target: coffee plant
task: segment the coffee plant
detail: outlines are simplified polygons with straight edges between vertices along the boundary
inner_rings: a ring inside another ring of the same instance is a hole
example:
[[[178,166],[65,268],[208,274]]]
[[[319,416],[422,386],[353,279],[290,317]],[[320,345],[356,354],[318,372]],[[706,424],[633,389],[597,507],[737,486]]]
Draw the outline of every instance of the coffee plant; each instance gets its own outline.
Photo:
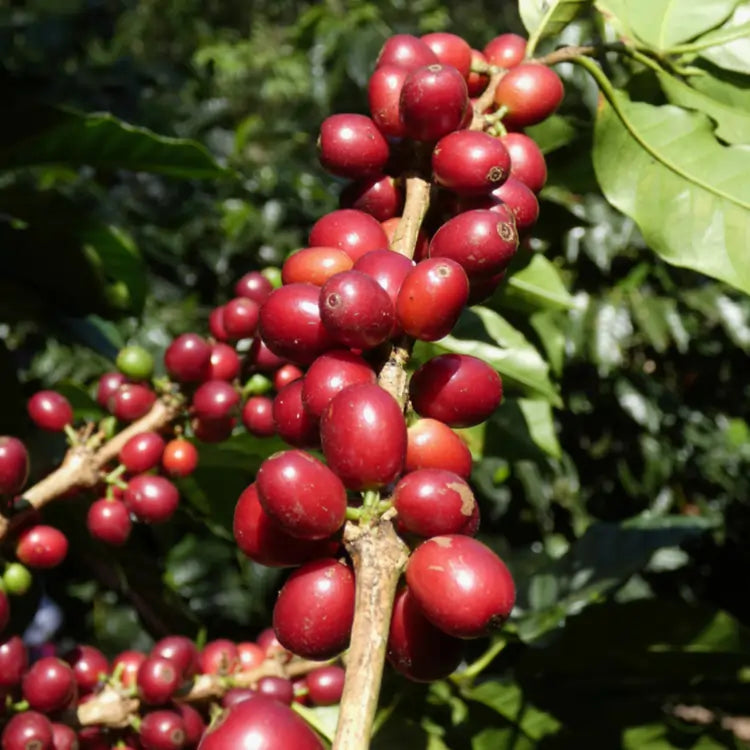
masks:
[[[472,1],[456,17],[432,0],[413,8],[365,3],[206,8],[180,0],[165,10],[144,3],[2,10],[3,79],[10,112],[0,131],[0,230],[5,254],[0,355],[6,401],[0,424],[0,740],[3,750],[425,747],[431,750],[558,747],[723,748],[750,743],[748,607],[737,572],[746,572],[747,480],[750,457],[745,356],[750,348],[747,169],[750,8],[744,1],[524,0],[501,11]]]

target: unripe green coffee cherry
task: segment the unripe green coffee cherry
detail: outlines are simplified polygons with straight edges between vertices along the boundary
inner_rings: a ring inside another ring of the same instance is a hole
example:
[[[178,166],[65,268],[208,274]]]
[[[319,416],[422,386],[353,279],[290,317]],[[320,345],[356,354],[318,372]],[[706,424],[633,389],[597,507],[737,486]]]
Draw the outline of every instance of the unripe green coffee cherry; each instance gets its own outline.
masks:
[[[32,573],[23,564],[16,562],[7,564],[2,580],[5,590],[12,595],[20,596],[26,593],[29,589],[33,580]]]
[[[140,346],[136,345],[130,345],[120,350],[116,360],[116,366],[124,375],[134,380],[145,380],[150,378],[153,373],[154,365],[154,361],[152,356],[147,350]]]

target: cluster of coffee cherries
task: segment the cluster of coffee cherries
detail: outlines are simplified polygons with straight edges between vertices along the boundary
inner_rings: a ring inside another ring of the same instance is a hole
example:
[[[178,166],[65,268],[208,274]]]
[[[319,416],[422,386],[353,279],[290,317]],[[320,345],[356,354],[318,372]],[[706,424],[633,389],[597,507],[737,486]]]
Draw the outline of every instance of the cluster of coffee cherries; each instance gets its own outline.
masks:
[[[130,650],[120,653],[110,662],[98,648],[82,644],[59,656],[51,646],[29,666],[29,653],[18,635],[0,642],[0,694],[4,699],[0,708],[23,706],[23,710],[10,716],[0,738],[3,750],[108,750],[113,747],[129,750],[175,750],[197,748],[213,713],[252,700],[255,712],[272,715],[291,739],[298,734],[305,743],[316,737],[288,707],[294,702],[315,706],[337,705],[343,689],[344,669],[336,664],[318,665],[302,662],[280,646],[271,629],[265,630],[255,640],[236,643],[225,638],[206,643],[200,651],[191,639],[181,636],[168,636],[157,642],[148,653]],[[136,701],[137,709],[111,727],[96,723],[97,718],[108,719],[104,695],[112,701]],[[277,726],[256,729],[269,734],[268,741],[276,741]]]

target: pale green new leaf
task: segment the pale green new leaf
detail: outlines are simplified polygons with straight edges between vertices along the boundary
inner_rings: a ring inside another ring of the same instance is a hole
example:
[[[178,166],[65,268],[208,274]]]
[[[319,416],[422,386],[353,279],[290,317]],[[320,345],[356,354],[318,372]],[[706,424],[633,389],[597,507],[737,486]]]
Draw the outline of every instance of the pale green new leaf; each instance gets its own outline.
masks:
[[[535,254],[528,265],[512,274],[509,278],[505,292],[509,302],[520,302],[535,309],[542,308],[570,309],[574,303],[561,278],[557,267],[541,254]]]
[[[523,23],[529,33],[529,38],[527,46],[527,54],[531,57],[539,40],[545,37],[558,35],[585,7],[591,4],[591,0],[519,0],[519,12]]]
[[[737,8],[729,20],[721,28],[707,34],[695,41],[693,46],[701,49],[700,55],[722,68],[741,73],[750,74],[750,2],[743,2]]]

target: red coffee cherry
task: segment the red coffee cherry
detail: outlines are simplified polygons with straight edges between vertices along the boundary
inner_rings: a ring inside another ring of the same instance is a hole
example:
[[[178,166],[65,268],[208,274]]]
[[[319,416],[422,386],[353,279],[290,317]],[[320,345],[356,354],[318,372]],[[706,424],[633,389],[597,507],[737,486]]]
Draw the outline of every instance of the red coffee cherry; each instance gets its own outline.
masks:
[[[296,447],[315,447],[319,445],[319,422],[317,418],[305,409],[302,398],[303,380],[296,380],[283,388],[274,398],[272,412],[276,431],[285,442]]]
[[[119,673],[121,685],[125,688],[132,688],[136,686],[137,674],[140,666],[146,658],[146,654],[139,651],[131,650],[126,650],[117,655],[112,663],[112,673]]]
[[[226,709],[231,708],[241,702],[247,700],[254,698],[258,695],[257,691],[251,688],[231,688],[222,696],[221,703],[222,707]]]
[[[223,442],[231,436],[237,420],[232,416],[226,416],[213,419],[208,419],[196,417],[191,421],[191,425],[195,438],[201,442],[206,443],[216,443]]]
[[[352,114],[335,114],[325,119],[322,123],[318,140],[319,157],[322,166],[333,175],[355,179],[361,179],[381,173],[389,157],[389,147],[386,140],[372,120],[364,115]]]
[[[98,404],[104,408],[108,408],[108,403],[111,396],[118,390],[120,386],[127,382],[125,375],[120,372],[109,372],[102,375],[99,379],[97,387],[96,399]]]
[[[290,450],[274,454],[263,462],[258,470],[256,482],[259,499],[264,510],[287,533],[295,537],[306,539],[322,539],[330,536],[340,529],[345,520],[347,504],[346,490],[338,477],[324,464],[309,454],[298,450]]]
[[[461,127],[469,103],[466,83],[461,73],[452,66],[430,65],[411,72],[404,81],[400,98],[400,114],[405,127],[406,135],[420,141],[436,141],[448,133]]]
[[[563,99],[564,91],[562,81],[554,71],[543,65],[536,63],[525,63],[513,68],[502,78],[496,90],[494,100],[498,107],[507,107],[507,112],[502,119],[508,127],[521,128],[538,123],[550,116],[557,108]]]
[[[73,411],[69,401],[62,395],[52,390],[44,390],[36,393],[29,399],[27,407],[29,415],[36,426],[42,429],[55,432],[60,431],[67,425],[73,422]]]
[[[385,341],[392,334],[395,318],[395,312],[390,298],[383,288],[371,277],[359,271],[352,270],[337,274],[327,281],[320,291],[320,313],[322,322],[338,342],[355,349],[370,349]]]
[[[476,276],[484,277],[495,274],[506,269],[518,248],[518,235],[512,218],[489,210],[472,210],[461,213],[444,223],[435,234],[430,242],[429,253],[430,258],[441,257],[450,258],[461,265],[470,279]]]
[[[15,553],[18,560],[29,567],[45,569],[54,568],[62,562],[68,552],[68,541],[64,534],[56,528],[45,525],[34,525],[23,530],[19,536],[16,545]]]
[[[324,750],[324,746],[304,720],[288,707],[266,696],[256,696],[249,700],[244,700],[225,710],[218,720],[206,731],[200,744],[201,750],[227,750],[231,748],[257,748],[257,750],[273,750],[283,748],[298,750]]]
[[[151,651],[151,656],[165,659],[173,663],[182,679],[191,679],[198,672],[199,664],[199,657],[197,647],[191,639],[183,636],[174,635],[163,638],[154,645]]]
[[[492,191],[492,197],[502,202],[503,206],[512,212],[518,233],[522,234],[529,231],[536,222],[539,215],[539,205],[536,196],[523,182],[510,177],[504,184]],[[499,212],[503,209],[499,207],[490,210]]]
[[[334,274],[351,269],[353,265],[353,260],[345,251],[337,247],[307,247],[297,251],[287,258],[282,267],[282,280],[285,285],[297,283],[313,284],[320,287]]]
[[[193,333],[185,333],[174,339],[167,349],[164,356],[165,366],[171,377],[180,382],[199,382],[205,380],[210,369],[211,346],[201,337]]]
[[[3,730],[0,739],[3,750],[56,750],[53,741],[53,731],[51,723],[43,714],[36,711],[24,711],[11,717]]]
[[[111,396],[108,402],[108,409],[118,420],[129,422],[139,419],[144,416],[150,411],[156,400],[156,394],[145,385],[125,383]]]
[[[198,463],[198,452],[194,445],[188,440],[181,438],[176,438],[166,444],[162,457],[162,467],[170,476],[177,477],[186,477],[193,473]]]
[[[237,545],[246,556],[260,564],[269,567],[281,567],[294,566],[320,555],[335,554],[338,544],[327,540],[315,541],[297,539],[283,531],[264,511],[259,501],[256,485],[252,483],[240,496],[234,511],[233,532]]]
[[[23,442],[17,438],[8,436],[0,436],[0,495],[5,494],[14,495],[21,491],[28,479],[30,465],[28,453]]]
[[[205,674],[210,674],[227,675],[237,671],[239,664],[239,659],[236,645],[231,641],[227,639],[217,639],[206,644],[199,655],[199,671]]]
[[[516,66],[520,64],[524,58],[526,50],[526,39],[518,35],[510,33],[506,33],[498,36],[489,41],[485,46],[483,52],[488,62],[492,65],[508,69]]]
[[[435,341],[449,334],[466,304],[469,292],[469,281],[463,268],[458,263],[447,258],[429,258],[419,262],[405,278],[397,299],[396,310],[399,325],[407,334],[421,340]]]
[[[388,240],[378,220],[366,213],[352,209],[339,209],[323,216],[314,224],[309,236],[309,246],[317,246],[338,247],[346,252],[355,263],[363,255],[372,250],[388,248]]]
[[[421,611],[408,587],[404,587],[396,594],[388,638],[387,657],[392,667],[412,681],[427,682],[445,678],[457,669],[463,658],[464,645],[461,640],[445,633],[430,622]]]
[[[217,380],[232,381],[239,375],[241,363],[238,354],[234,348],[224,343],[217,343],[211,346],[211,351],[209,367],[207,375],[207,379],[212,380]]]
[[[22,640],[19,636],[15,635],[6,638],[5,640],[0,639],[0,688],[12,688],[20,684],[22,678],[28,666],[28,656],[26,648]]]
[[[10,619],[10,606],[6,592],[4,590],[0,590],[0,634],[7,626]]]
[[[345,676],[345,671],[341,666],[331,665],[314,669],[306,675],[306,683],[308,688],[310,701],[315,705],[320,706],[336,705],[340,702],[343,691]]]
[[[489,548],[469,536],[457,535],[446,535],[432,538],[421,544],[411,555],[406,571],[407,583],[419,607],[431,622],[445,632],[460,638],[480,637],[501,626],[509,616],[515,600],[515,589],[512,577],[502,560]]]
[[[231,340],[250,338],[254,336],[258,325],[260,307],[258,303],[245,297],[238,297],[226,303],[223,309],[223,322],[227,337]]]
[[[74,700],[76,693],[76,683],[73,671],[69,665],[57,657],[50,656],[41,658],[32,665],[23,677],[22,682],[22,690],[23,696],[33,710],[49,713],[63,709]]]
[[[139,739],[144,750],[181,750],[185,744],[185,728],[181,716],[173,711],[165,710],[157,710],[147,714],[142,718],[139,729]]]
[[[320,288],[311,284],[293,283],[274,290],[261,308],[259,329],[264,343],[275,354],[298,364],[308,364],[325,351],[334,347],[335,341],[321,321],[319,305]]]
[[[83,694],[90,693],[96,689],[102,678],[109,674],[109,662],[100,650],[90,645],[78,645],[64,655],[64,659],[70,666],[73,672],[78,689]]]
[[[388,250],[376,250],[368,253],[360,258],[355,264],[354,269],[374,278],[377,282],[387,293],[395,307],[399,292],[406,277],[415,265],[414,261],[399,253]]]
[[[334,396],[346,387],[359,383],[377,383],[377,377],[371,366],[359,355],[347,350],[335,350],[319,356],[308,370],[304,379],[301,392],[303,404],[308,412],[314,416],[320,418]]]
[[[394,506],[398,512],[398,523],[406,531],[426,537],[448,534],[460,533],[472,516],[476,505],[476,501],[469,485],[458,475],[441,469],[420,469],[403,476],[396,485],[393,495]]]
[[[273,290],[273,286],[270,280],[259,271],[251,271],[242,276],[235,284],[234,291],[236,297],[244,297],[252,300],[261,306]]]
[[[53,744],[54,750],[79,750],[79,744],[76,732],[68,725],[57,722],[51,724],[53,735]]]
[[[484,54],[480,50],[471,49],[471,70],[467,78],[467,84],[468,92],[470,97],[478,97],[483,93],[487,86],[489,81],[489,75],[485,72],[477,72],[480,70],[486,70],[489,63]]]
[[[522,133],[508,133],[500,139],[510,155],[511,161],[510,176],[522,182],[531,190],[536,193],[540,191],[546,182],[547,176],[547,168],[543,154],[533,139]]]
[[[223,317],[223,305],[215,308],[210,312],[208,320],[209,330],[213,338],[219,342],[224,342],[228,340],[228,335],[224,326]]]
[[[142,473],[150,470],[160,463],[165,445],[163,438],[158,433],[151,431],[144,431],[128,439],[121,449],[118,457],[121,464],[125,466],[129,473]]]
[[[182,719],[185,731],[185,737],[184,748],[193,749],[197,747],[206,729],[206,724],[201,715],[197,710],[190,705],[185,703],[180,703],[175,705],[175,709]]]
[[[500,140],[484,132],[464,130],[450,133],[439,140],[432,153],[432,167],[435,179],[441,185],[460,194],[479,195],[488,193],[506,180],[511,170],[511,160],[508,151]]]
[[[243,424],[249,433],[256,437],[270,437],[276,433],[276,428],[273,416],[273,399],[263,396],[255,396],[249,398],[243,406],[241,416]]]
[[[247,641],[238,643],[237,646],[239,659],[242,670],[249,670],[254,669],[261,665],[265,660],[266,656],[265,649],[258,644],[254,642]]]
[[[481,423],[489,417],[502,400],[502,382],[497,372],[480,359],[467,355],[445,354],[436,356],[424,364],[414,373],[410,382],[410,395],[413,407],[420,416],[434,418],[454,427],[466,427]]]
[[[406,426],[400,407],[391,395],[377,385],[367,384],[358,384],[347,387],[333,398],[322,417],[320,431],[322,447],[328,465],[341,479],[346,487],[353,490],[373,489],[389,484],[401,473],[405,459],[406,443]]]
[[[362,211],[372,216],[381,222],[387,219],[401,214],[404,203],[404,195],[396,180],[391,176],[375,175],[375,176],[354,182],[347,186],[342,192],[340,198],[340,204],[342,208],[350,208]]]
[[[148,705],[161,705],[169,701],[178,689],[182,681],[182,676],[174,663],[167,659],[159,656],[149,655],[138,668],[137,683],[139,696]]]
[[[305,564],[293,573],[281,589],[273,611],[273,628],[280,643],[294,653],[304,658],[324,660],[335,656],[348,646],[354,610],[354,576],[350,568],[337,560],[329,558],[316,560]]]
[[[281,367],[274,373],[273,380],[273,386],[276,391],[280,391],[287,385],[303,377],[304,373],[300,368],[292,364],[286,364]]]
[[[378,127],[385,135],[395,138],[399,138],[405,136],[405,131],[400,112],[400,96],[404,81],[409,73],[409,69],[398,65],[388,64],[377,67],[368,81],[368,100],[370,112],[374,121]]]
[[[258,681],[257,690],[258,694],[273,699],[284,705],[291,705],[294,698],[294,688],[291,680],[282,677],[272,676],[267,676],[262,678]]]
[[[221,419],[229,416],[234,412],[240,401],[239,393],[232,385],[223,380],[209,380],[200,385],[193,395],[192,406],[195,415],[202,420],[208,420]]]
[[[139,520],[150,523],[157,523],[165,521],[172,517],[179,503],[179,494],[175,486],[168,480],[160,476],[141,474],[130,479],[124,494],[123,500],[126,506]]]
[[[423,35],[421,39],[435,54],[440,64],[454,66],[464,78],[468,78],[471,66],[471,48],[467,42],[457,35],[445,32],[436,32]]]
[[[388,38],[381,49],[376,62],[376,70],[385,65],[395,65],[409,70],[413,70],[426,65],[430,65],[439,62],[437,56],[424,41],[414,36],[406,34],[397,34]]]
[[[292,657],[292,653],[283,646],[280,643],[273,628],[269,627],[261,631],[255,640],[264,651],[266,658],[274,657],[281,659],[282,662],[288,662]]]
[[[472,459],[470,451],[463,440],[444,423],[434,419],[424,418],[416,421],[407,429],[407,448],[405,470],[411,472],[420,469],[444,469],[452,472],[465,479],[469,478],[472,468]]]

